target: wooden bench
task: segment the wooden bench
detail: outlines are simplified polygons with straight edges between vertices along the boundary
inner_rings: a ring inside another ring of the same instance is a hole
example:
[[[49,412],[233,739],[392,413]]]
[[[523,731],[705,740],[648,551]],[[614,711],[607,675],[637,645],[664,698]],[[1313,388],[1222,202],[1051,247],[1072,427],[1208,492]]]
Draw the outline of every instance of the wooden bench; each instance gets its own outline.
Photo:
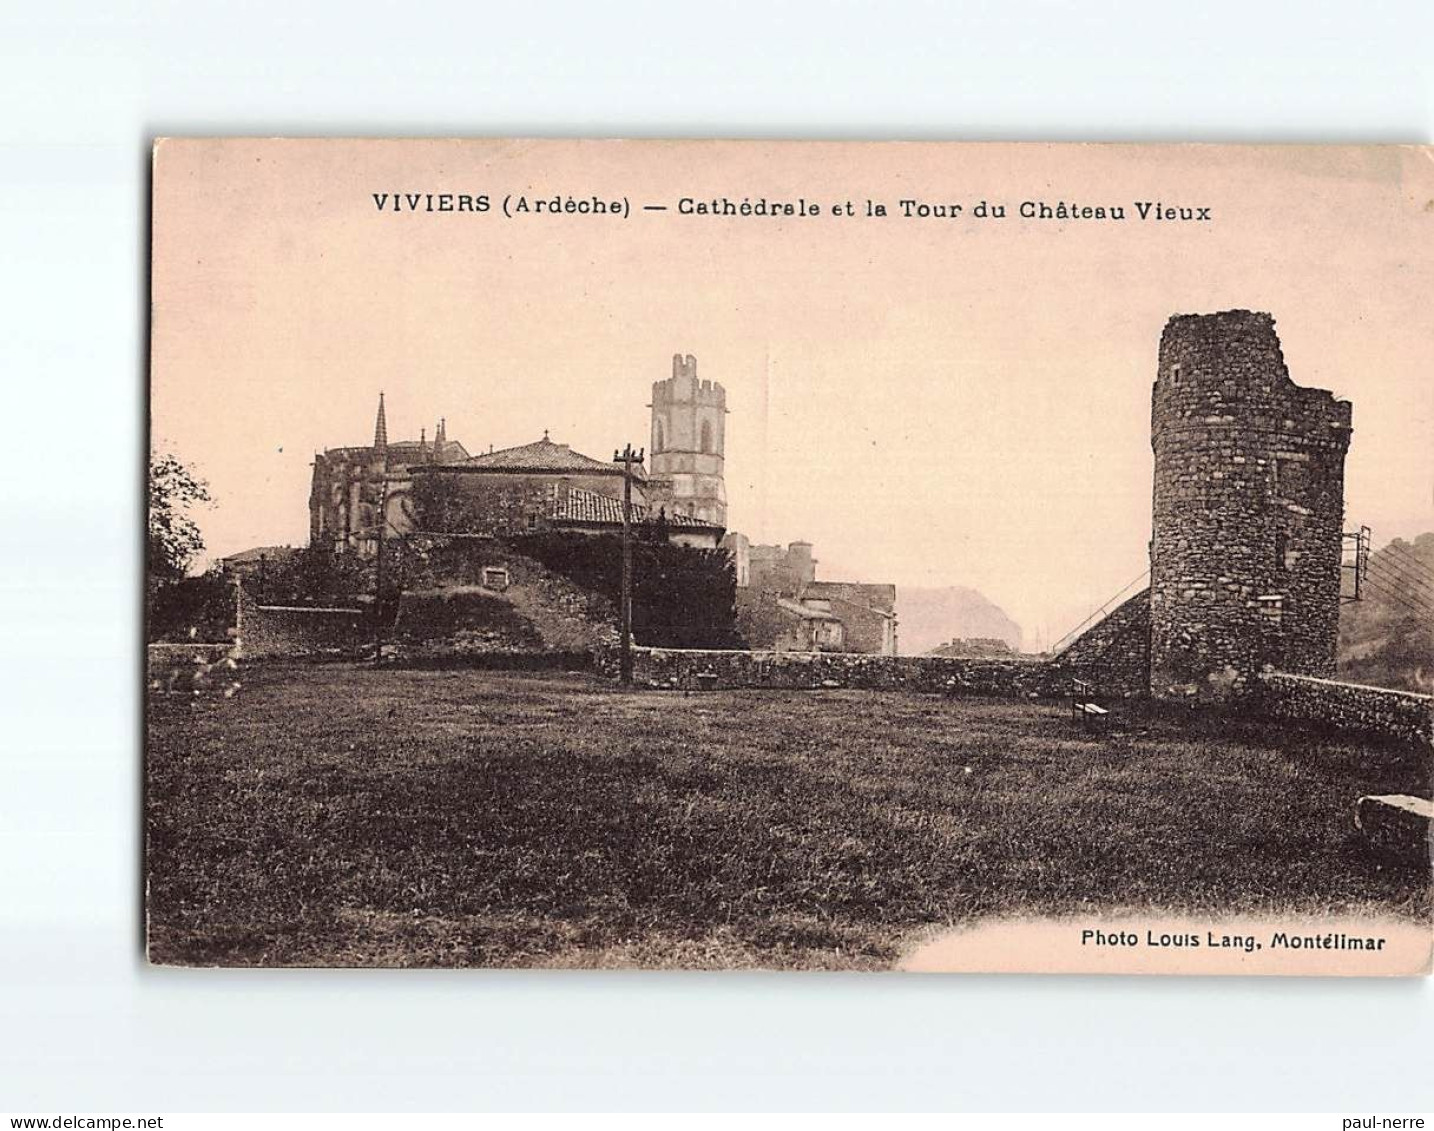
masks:
[[[1109,726],[1109,711],[1098,702],[1094,687],[1090,682],[1075,677],[1072,681],[1071,692],[1072,718],[1084,724],[1088,730],[1100,726]]]

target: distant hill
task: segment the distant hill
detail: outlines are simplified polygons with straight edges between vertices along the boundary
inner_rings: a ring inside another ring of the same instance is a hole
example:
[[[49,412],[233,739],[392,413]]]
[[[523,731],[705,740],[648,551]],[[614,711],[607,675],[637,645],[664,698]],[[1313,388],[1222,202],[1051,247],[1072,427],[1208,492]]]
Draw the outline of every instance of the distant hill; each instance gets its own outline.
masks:
[[[1434,694],[1434,533],[1425,533],[1410,542],[1398,539],[1370,556],[1368,579],[1361,601],[1345,604],[1340,611],[1339,677],[1348,681]]]
[[[921,655],[954,639],[971,638],[997,638],[1019,651],[1022,641],[1022,629],[1004,611],[976,590],[966,587],[917,588],[897,586],[898,648],[903,655]]]

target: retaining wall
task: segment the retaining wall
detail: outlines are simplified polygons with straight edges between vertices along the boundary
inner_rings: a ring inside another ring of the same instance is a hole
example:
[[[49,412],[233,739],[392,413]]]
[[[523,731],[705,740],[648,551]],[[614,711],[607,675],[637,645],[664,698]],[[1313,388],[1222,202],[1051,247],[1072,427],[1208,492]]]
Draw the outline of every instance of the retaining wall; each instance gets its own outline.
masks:
[[[1434,746],[1434,696],[1277,672],[1268,672],[1260,675],[1259,706],[1264,712],[1275,717],[1324,723],[1332,729],[1397,738]]]
[[[567,657],[593,652],[618,640],[616,609],[601,595],[584,589],[534,559],[514,551],[497,539],[473,539],[448,544],[412,538],[413,555],[408,565],[408,591],[403,594],[391,640],[400,663],[438,663],[487,655],[514,657],[517,664],[528,663],[518,657],[545,655]]]

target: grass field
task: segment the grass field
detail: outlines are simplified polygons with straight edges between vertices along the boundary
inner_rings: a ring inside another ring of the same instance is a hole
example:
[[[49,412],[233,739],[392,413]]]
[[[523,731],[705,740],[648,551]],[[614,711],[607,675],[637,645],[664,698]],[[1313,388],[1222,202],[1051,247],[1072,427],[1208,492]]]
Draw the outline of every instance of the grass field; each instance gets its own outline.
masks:
[[[918,936],[981,916],[1126,910],[1429,913],[1429,871],[1372,858],[1351,825],[1352,805],[1359,793],[1428,791],[1429,768],[1405,749],[1338,742],[1213,715],[1130,706],[1108,738],[1086,736],[1059,705],[847,691],[801,692],[625,693],[591,676],[459,671],[383,671],[338,665],[252,668],[234,699],[155,698],[150,705],[147,805],[151,958],[195,964],[887,967]]]

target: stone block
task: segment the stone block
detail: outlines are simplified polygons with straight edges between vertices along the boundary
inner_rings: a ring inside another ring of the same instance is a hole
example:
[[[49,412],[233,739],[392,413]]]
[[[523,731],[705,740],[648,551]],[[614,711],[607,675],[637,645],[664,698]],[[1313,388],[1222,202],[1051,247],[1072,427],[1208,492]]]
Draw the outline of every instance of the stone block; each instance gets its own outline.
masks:
[[[1434,820],[1434,801],[1407,795],[1367,795],[1357,799],[1355,815],[1356,826],[1373,848],[1399,857],[1411,863],[1428,862],[1431,858],[1431,824]]]

